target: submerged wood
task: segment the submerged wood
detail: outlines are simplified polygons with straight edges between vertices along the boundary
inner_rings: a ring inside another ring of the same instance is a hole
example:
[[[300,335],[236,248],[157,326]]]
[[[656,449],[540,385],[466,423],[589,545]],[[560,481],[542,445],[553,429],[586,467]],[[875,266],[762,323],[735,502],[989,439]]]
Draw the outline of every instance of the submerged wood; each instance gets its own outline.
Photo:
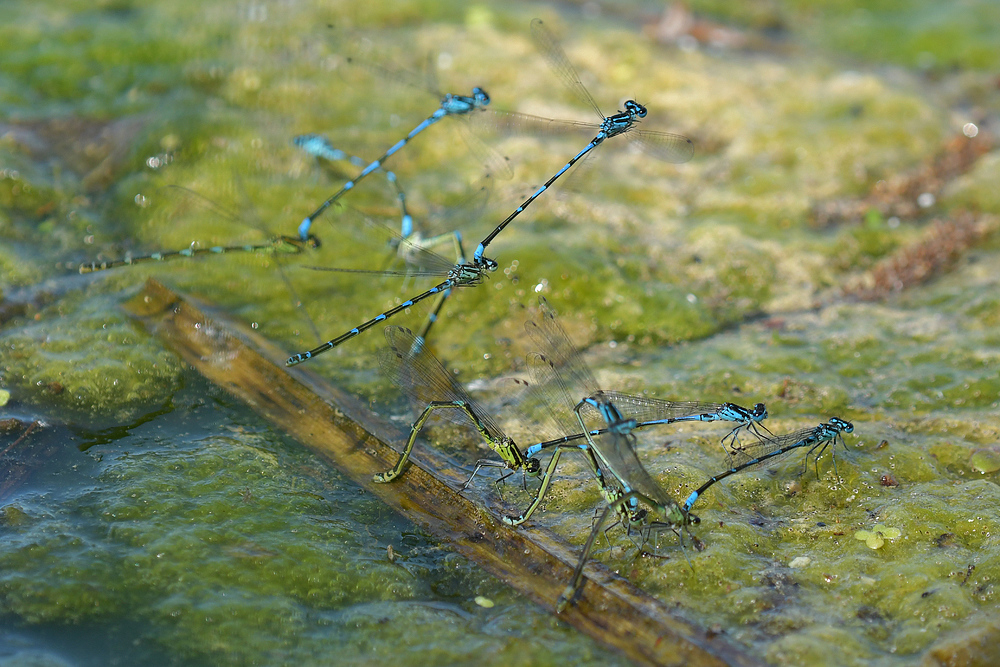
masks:
[[[126,304],[126,310],[166,341],[168,346],[209,380],[243,400],[252,409],[328,461],[371,494],[549,611],[554,609],[558,597],[573,574],[578,550],[543,528],[512,528],[504,525],[496,508],[487,507],[455,492],[465,480],[447,460],[425,448],[400,478],[389,484],[373,484],[372,473],[390,468],[399,453],[374,434],[386,433],[400,445],[404,439],[398,428],[373,415],[360,401],[301,368],[286,369],[282,361],[288,355],[249,333],[234,334],[230,329],[208,318],[190,303],[152,279],[138,295]],[[597,562],[589,563],[581,595],[559,617],[592,637],[622,652],[636,663],[654,665],[749,665],[761,662],[723,634],[702,630]]]

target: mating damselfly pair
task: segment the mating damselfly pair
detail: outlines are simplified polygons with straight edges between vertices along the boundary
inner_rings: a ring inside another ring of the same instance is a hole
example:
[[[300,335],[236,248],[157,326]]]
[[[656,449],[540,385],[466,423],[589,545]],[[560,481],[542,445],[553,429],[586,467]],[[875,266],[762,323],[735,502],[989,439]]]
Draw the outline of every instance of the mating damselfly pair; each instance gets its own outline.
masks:
[[[411,332],[398,326],[384,329],[388,345],[378,357],[383,373],[419,405],[425,406],[413,425],[399,461],[390,470],[375,474],[374,482],[389,483],[402,473],[418,436],[432,415],[450,412],[465,417],[500,459],[480,460],[461,490],[465,490],[483,467],[507,469],[501,480],[517,472],[528,478],[540,478],[529,505],[519,513],[503,515],[504,522],[516,526],[525,523],[540,506],[555,477],[562,453],[579,451],[606,504],[587,541],[572,584],[565,590],[560,608],[575,595],[581,583],[583,567],[594,541],[610,514],[628,531],[636,530],[645,535],[666,530],[676,533],[683,550],[683,532],[700,520],[690,511],[695,502],[714,484],[734,474],[756,467],[799,449],[806,449],[806,458],[819,456],[854,426],[838,417],[816,427],[775,436],[761,424],[768,416],[766,407],[759,403],[749,409],[739,405],[665,400],[601,389],[547,303],[541,299],[538,317],[526,323],[525,330],[537,350],[526,358],[531,378],[520,402],[532,412],[542,408],[558,436],[522,447],[505,433],[497,420],[459,384],[455,378]],[[638,458],[635,431],[652,427],[695,422],[724,422],[735,425],[721,438],[731,466],[703,484],[681,505],[674,501]],[[549,462],[543,466],[537,455],[549,455]]]

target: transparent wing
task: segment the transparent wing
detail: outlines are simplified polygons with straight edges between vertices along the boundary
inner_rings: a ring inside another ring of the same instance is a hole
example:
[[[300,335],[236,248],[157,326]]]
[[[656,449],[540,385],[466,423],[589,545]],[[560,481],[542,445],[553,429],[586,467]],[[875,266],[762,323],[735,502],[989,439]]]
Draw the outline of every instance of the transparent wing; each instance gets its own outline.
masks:
[[[429,54],[423,72],[416,72],[379,63],[369,57],[371,49],[370,42],[356,41],[348,47],[352,53],[344,57],[344,62],[347,66],[343,71],[361,71],[376,77],[384,82],[408,87],[423,91],[440,99],[444,96],[437,88],[437,83]]]
[[[594,377],[582,359],[581,355],[556,319],[555,314],[543,298],[539,298],[540,315],[536,320],[527,322],[525,328],[529,336],[554,369],[556,379],[562,386],[564,392],[568,394],[573,406],[583,399],[598,393],[599,388]]]
[[[615,405],[623,416],[627,419],[635,419],[638,423],[668,419],[675,419],[688,416],[715,412],[723,407],[722,404],[692,401],[669,401],[646,396],[632,395],[614,391],[602,391],[602,395],[606,400]],[[588,405],[589,410],[596,413],[596,409]]]
[[[583,102],[593,108],[597,115],[603,119],[604,115],[590,94],[580,80],[578,74],[572,65],[555,37],[540,19],[533,19],[531,23],[531,35],[536,47],[549,63],[551,69],[567,88]]]
[[[343,237],[338,240],[338,247],[342,249],[345,265],[341,266],[310,266],[305,268],[320,271],[410,277],[445,277],[455,265],[454,261],[446,258],[424,247],[420,238],[403,238],[378,221],[351,208],[340,206],[336,213],[338,221],[344,223],[337,226],[344,231]],[[392,249],[399,256],[405,259],[407,266],[406,270],[378,270],[360,266],[350,266],[347,261],[355,248],[361,249],[359,256],[370,257],[372,249],[381,247]]]
[[[174,184],[170,184],[164,187],[170,194],[169,196],[177,198],[199,208],[203,209],[228,221],[234,223],[238,221],[237,213],[233,210],[188,187]],[[254,225],[254,227],[260,230],[260,226]]]
[[[730,468],[755,469],[764,462],[748,465],[753,460],[784,450],[788,450],[779,454],[766,458],[765,461],[775,460],[800,447],[810,447],[809,451],[824,440],[821,436],[825,433],[825,429],[821,426],[797,430],[793,432],[776,436],[772,438],[766,437],[746,444],[740,443],[733,447],[729,457]]]
[[[502,180],[510,180],[513,176],[513,170],[510,165],[509,159],[484,143],[474,132],[475,127],[470,125],[475,118],[491,117],[494,113],[486,109],[481,109],[457,118],[466,121],[458,124],[462,138],[469,150],[484,168],[489,176]],[[478,127],[484,127],[481,123]]]
[[[417,338],[410,330],[397,326],[387,326],[383,332],[389,347],[380,350],[378,356],[380,369],[385,376],[422,407],[433,401],[460,401],[465,403],[480,419],[491,435],[497,438],[504,438],[504,433],[489,414],[478,405],[445,367],[429,350],[426,344],[418,342]],[[466,425],[470,423],[467,417],[461,410],[436,410],[439,415],[459,424]]]
[[[691,140],[681,135],[671,133],[636,129],[632,129],[626,133],[630,141],[638,146],[647,154],[662,161],[670,163],[683,163],[689,161],[694,153],[694,146]]]
[[[271,234],[261,218],[248,193],[242,177],[234,170],[232,174],[234,186],[240,199],[240,213],[186,186],[171,184],[165,187],[172,196],[233,224],[245,223],[259,232],[265,237]],[[281,280],[290,294],[295,310],[306,322],[316,341],[324,339],[285,269],[284,263],[279,252],[275,252],[272,257]]]
[[[614,476],[629,486],[662,506],[668,507],[676,503],[652,477],[641,463],[635,450],[635,435],[609,432],[594,437],[594,443],[599,455],[604,461]]]
[[[567,391],[551,361],[542,354],[534,353],[528,355],[527,360],[531,385],[522,402],[521,409],[525,414],[532,415],[536,419],[545,418],[540,416],[545,415],[553,426],[548,434],[553,438],[580,432],[579,425],[573,414],[573,409],[576,404]]]
[[[470,115],[469,121],[475,131],[488,134],[531,136],[557,136],[576,135],[592,137],[600,130],[600,124],[563,120],[557,120],[527,114],[489,109]]]
[[[323,337],[285,269],[280,253],[274,253],[274,260],[279,276],[292,298],[295,309],[305,320],[317,344],[323,341]],[[239,194],[243,209],[248,222],[257,229],[266,234],[267,229],[256,208],[252,203],[243,181],[237,172],[233,173],[234,182]],[[208,201],[216,209],[226,210],[214,202]]]

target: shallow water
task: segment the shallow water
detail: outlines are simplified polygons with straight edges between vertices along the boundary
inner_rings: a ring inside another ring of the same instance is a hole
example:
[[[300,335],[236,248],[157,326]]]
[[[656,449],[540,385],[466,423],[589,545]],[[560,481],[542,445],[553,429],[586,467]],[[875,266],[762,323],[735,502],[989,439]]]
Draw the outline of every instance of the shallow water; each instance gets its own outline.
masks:
[[[931,219],[968,206],[995,230],[997,151],[937,184],[931,206],[907,215],[868,213],[822,226],[813,213],[821,203],[862,198],[875,186],[927,165],[970,122],[986,133],[996,126],[998,103],[994,5],[972,2],[945,18],[930,4],[862,9],[830,3],[818,12],[777,4],[750,14],[698,2],[694,9],[742,28],[739,49],[653,43],[656,16],[643,6],[556,14],[552,7],[394,3],[341,6],[292,2],[221,5],[8,3],[0,82],[0,389],[11,393],[1,417],[45,423],[21,439],[23,426],[0,432],[7,474],[0,491],[0,645],[7,660],[46,663],[359,663],[389,658],[402,664],[621,662],[408,524],[192,372],[117,309],[148,274],[213,303],[295,352],[333,336],[426,287],[420,282],[318,273],[295,265],[383,266],[386,248],[353,232],[364,215],[398,226],[391,190],[376,173],[350,195],[355,211],[331,210],[315,226],[324,246],[302,258],[255,254],[184,260],[79,277],[78,263],[190,246],[255,242],[292,230],[355,169],[323,166],[290,145],[293,134],[324,131],[338,146],[371,159],[434,110],[435,98],[344,62],[347,52],[419,70],[428,54],[441,87],[460,93],[485,85],[498,108],[592,121],[532,51],[526,24],[539,14],[555,29],[606,114],[631,95],[651,107],[646,126],[686,134],[698,148],[689,165],[663,165],[610,141],[581,173],[537,202],[491,246],[501,267],[484,286],[455,294],[431,336],[435,351],[468,382],[519,372],[529,345],[520,327],[536,292],[546,296],[606,387],[678,399],[768,404],[771,431],[784,433],[840,415],[856,424],[844,450],[807,468],[796,454],[714,486],[697,505],[705,551],[690,554],[693,572],[672,542],[659,544],[660,558],[638,558],[623,535],[598,558],[704,627],[715,626],[777,664],[908,664],[994,639],[1000,550],[996,535],[1000,320],[1000,246],[987,234],[932,280],[873,303],[844,299],[840,289],[885,258],[925,237]],[[483,171],[451,118],[416,139],[392,161],[416,215],[451,210],[477,188]],[[589,139],[485,136],[514,166],[513,180],[495,182],[488,206],[451,219],[471,245]],[[641,436],[641,454],[657,477],[678,500],[727,465],[715,429],[687,427]],[[311,363],[316,369],[406,422],[398,395],[377,376],[374,352],[384,343],[378,328]],[[537,520],[582,544],[599,497],[572,460]],[[440,446],[470,462],[484,452],[450,427],[436,432]],[[882,524],[901,532],[874,549],[854,534]],[[170,185],[192,189],[235,214],[230,218]],[[416,307],[393,322],[419,328],[426,309]]]

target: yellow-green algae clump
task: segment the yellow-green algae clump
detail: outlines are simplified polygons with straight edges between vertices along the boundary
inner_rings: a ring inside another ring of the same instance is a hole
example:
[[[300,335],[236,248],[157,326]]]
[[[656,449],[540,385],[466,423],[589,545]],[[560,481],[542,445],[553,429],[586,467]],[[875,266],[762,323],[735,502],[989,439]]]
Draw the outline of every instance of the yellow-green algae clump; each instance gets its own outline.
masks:
[[[164,350],[139,327],[122,313],[104,295],[76,300],[66,300],[39,313],[36,320],[0,330],[0,381],[17,401],[60,413],[61,419],[71,415],[77,422],[101,425],[127,423],[167,401],[180,384],[181,364],[174,354]]]

